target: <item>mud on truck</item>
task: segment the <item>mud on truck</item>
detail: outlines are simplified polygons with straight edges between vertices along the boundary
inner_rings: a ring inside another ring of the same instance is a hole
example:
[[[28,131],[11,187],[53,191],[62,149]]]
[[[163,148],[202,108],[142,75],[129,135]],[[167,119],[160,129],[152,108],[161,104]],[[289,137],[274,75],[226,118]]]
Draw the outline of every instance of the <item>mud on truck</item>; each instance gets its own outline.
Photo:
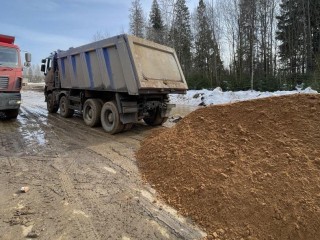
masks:
[[[45,99],[49,113],[56,113],[60,108],[60,115],[65,118],[71,118],[76,110],[82,114],[85,124],[91,127],[101,124],[106,133],[114,134],[131,129],[134,123],[142,119],[147,124],[153,126],[160,125],[165,122],[171,109],[175,105],[169,104],[168,94],[182,94],[186,92],[187,85],[176,54],[174,49],[149,41],[129,35],[120,35],[64,51],[58,50],[42,61],[41,71],[45,74]]]
[[[0,112],[4,113],[7,118],[16,118],[18,115],[21,102],[21,96],[20,92],[22,85],[22,72],[23,68],[21,62],[20,54],[20,50],[18,46],[14,44],[15,37],[0,34]],[[26,52],[25,57],[26,61],[24,65],[29,67],[31,59],[31,54]]]

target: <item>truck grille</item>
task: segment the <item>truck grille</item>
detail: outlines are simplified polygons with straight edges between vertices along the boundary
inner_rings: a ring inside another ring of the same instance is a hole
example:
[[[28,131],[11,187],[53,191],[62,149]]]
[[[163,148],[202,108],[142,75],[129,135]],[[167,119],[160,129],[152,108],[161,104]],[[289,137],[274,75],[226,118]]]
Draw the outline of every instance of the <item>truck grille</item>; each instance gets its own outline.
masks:
[[[8,77],[0,76],[0,89],[7,89],[8,88],[9,78]]]

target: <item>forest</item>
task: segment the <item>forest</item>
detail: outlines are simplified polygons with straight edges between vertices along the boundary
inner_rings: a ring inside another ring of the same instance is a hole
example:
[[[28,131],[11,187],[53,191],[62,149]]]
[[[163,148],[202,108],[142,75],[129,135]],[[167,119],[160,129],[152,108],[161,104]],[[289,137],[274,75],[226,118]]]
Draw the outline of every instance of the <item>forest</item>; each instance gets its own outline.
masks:
[[[288,90],[299,88],[311,87],[316,90],[320,90],[320,0],[219,0],[199,1],[195,9],[189,9],[185,0],[153,0],[150,11],[145,13],[140,0],[132,0],[129,12],[131,34],[173,47],[176,51],[190,89],[200,89],[204,88],[211,89],[218,87],[232,91],[249,89],[263,91]]]

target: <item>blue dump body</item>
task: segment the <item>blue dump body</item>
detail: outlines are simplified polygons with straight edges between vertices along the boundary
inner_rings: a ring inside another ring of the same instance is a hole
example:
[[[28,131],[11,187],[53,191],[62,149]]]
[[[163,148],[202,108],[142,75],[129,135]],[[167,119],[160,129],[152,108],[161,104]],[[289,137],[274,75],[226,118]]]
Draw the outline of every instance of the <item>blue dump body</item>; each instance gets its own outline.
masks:
[[[171,48],[138,38],[126,35],[122,35],[99,41],[79,47],[70,49],[66,51],[59,51],[57,56],[59,68],[61,69],[60,74],[61,88],[72,88],[121,92],[127,92],[131,95],[136,95],[141,92],[150,91],[158,92],[163,91],[171,93],[185,91],[187,87],[184,76],[180,67],[175,51]]]

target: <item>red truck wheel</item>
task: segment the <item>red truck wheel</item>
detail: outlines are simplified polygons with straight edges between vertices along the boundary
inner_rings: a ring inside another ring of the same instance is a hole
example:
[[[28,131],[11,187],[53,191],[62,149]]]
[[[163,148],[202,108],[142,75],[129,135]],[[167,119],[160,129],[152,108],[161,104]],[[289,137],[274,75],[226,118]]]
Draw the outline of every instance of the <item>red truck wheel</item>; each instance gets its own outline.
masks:
[[[7,110],[6,109],[5,114],[7,118],[8,119],[13,119],[17,118],[17,117],[19,113],[19,109],[10,109],[12,110]]]

